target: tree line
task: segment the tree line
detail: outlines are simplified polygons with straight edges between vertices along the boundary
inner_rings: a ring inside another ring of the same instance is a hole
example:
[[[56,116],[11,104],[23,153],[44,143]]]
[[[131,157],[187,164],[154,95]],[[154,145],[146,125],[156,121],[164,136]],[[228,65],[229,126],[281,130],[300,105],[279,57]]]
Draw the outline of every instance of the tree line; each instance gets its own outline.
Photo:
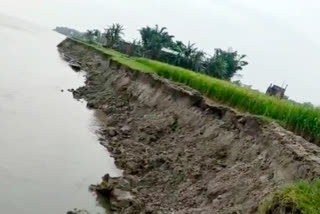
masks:
[[[96,43],[108,48],[111,48],[132,56],[143,57],[161,61],[166,63],[200,72],[220,79],[229,80],[236,75],[238,71],[242,70],[248,63],[245,59],[246,55],[242,55],[237,52],[230,49],[228,50],[224,50],[217,48],[214,53],[210,55],[197,48],[194,43],[189,42],[186,44],[178,40],[174,40],[175,37],[168,32],[167,28],[156,25],[153,27],[146,26],[138,30],[141,36],[140,40],[135,40],[131,43],[127,42],[123,39],[124,35],[124,27],[119,24],[112,24],[102,32],[96,29],[93,30],[89,30],[80,37],[82,39],[90,43]]]

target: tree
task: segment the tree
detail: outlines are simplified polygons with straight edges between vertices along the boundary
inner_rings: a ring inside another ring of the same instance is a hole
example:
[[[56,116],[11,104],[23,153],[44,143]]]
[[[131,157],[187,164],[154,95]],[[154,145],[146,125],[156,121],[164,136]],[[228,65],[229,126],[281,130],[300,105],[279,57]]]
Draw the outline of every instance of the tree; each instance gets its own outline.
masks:
[[[163,27],[161,28],[157,25],[154,27],[147,26],[140,29],[141,41],[136,40],[132,43],[124,41],[122,38],[124,29],[122,25],[118,24],[113,24],[107,28],[103,34],[98,30],[89,30],[83,35],[86,41],[100,43],[109,48],[112,48],[131,56],[146,57],[189,69],[222,79],[227,80],[231,80],[236,75],[240,75],[236,73],[249,63],[244,60],[247,55],[239,55],[237,51],[229,50],[225,51],[221,49],[215,49],[215,52],[213,56],[208,58],[206,53],[196,48],[195,44],[190,42],[186,45],[181,41],[173,41],[174,36],[167,33],[167,28]]]
[[[98,42],[100,41],[101,33],[98,29],[94,29],[93,32],[94,40]]]
[[[143,54],[142,46],[142,42],[140,40],[134,39],[132,43],[132,49],[133,47],[132,55],[135,56],[141,57]]]
[[[85,32],[85,37],[88,42],[91,43],[93,42],[94,38],[94,30],[87,30],[86,34]]]
[[[197,48],[193,47],[195,46],[195,43],[190,43],[190,42],[189,40],[187,47],[186,45],[183,51],[184,55],[184,57],[187,59],[191,59],[193,55],[197,52]]]
[[[117,23],[105,29],[105,35],[104,33],[106,40],[106,47],[111,48],[115,48],[119,46],[121,41],[122,41],[122,36],[124,36],[124,32],[123,34],[124,29],[123,26]]]
[[[243,60],[246,56],[247,55],[239,55],[237,51],[228,50],[230,51],[225,51],[221,49],[216,49],[215,52],[214,56],[210,59],[208,60],[206,72],[209,75],[222,79],[229,80],[235,75],[237,71],[242,70],[244,66],[248,65],[248,62],[247,62]]]
[[[179,66],[198,71],[202,70],[202,62],[205,55],[206,54],[202,51],[198,51],[197,47],[196,49],[194,43],[187,42],[189,43],[186,45],[181,41],[176,41],[174,47],[173,45],[173,49],[179,53],[176,57],[174,64],[178,66]]]
[[[159,28],[158,24],[153,29],[148,26],[141,29],[139,31],[141,35],[142,43],[144,49],[147,56],[153,59],[157,59],[158,58],[162,48],[171,46],[173,42],[172,40],[174,37],[167,32],[165,27]]]
[[[193,71],[194,70],[200,72],[205,70],[205,66],[204,65],[203,60],[205,57],[205,52],[203,51],[196,51],[192,56],[191,60],[192,64]]]

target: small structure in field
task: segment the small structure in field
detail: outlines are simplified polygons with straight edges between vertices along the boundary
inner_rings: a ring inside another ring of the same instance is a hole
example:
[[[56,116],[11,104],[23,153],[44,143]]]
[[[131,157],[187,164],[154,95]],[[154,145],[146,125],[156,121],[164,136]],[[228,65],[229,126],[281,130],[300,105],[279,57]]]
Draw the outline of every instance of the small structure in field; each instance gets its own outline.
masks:
[[[271,84],[268,88],[266,92],[267,95],[278,97],[281,99],[286,98],[285,93],[288,86],[288,85],[284,88],[277,85]]]

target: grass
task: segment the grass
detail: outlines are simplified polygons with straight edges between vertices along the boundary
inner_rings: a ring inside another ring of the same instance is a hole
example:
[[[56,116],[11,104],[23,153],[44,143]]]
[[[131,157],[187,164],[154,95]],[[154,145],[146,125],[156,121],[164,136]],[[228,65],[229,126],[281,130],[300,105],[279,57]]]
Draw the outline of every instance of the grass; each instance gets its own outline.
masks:
[[[308,140],[320,144],[320,109],[314,107],[302,105],[290,102],[286,100],[281,100],[275,97],[271,97],[255,91],[241,87],[226,81],[221,80],[202,74],[193,71],[170,65],[161,62],[143,58],[129,57],[116,51],[99,46],[78,41],[83,44],[97,50],[116,61],[129,67],[130,68],[144,72],[148,72],[155,73],[160,76],[176,82],[182,83],[200,92],[211,99],[235,108],[241,111],[270,118],[276,121],[286,128],[306,138]]]
[[[259,214],[269,214],[273,213],[286,214],[320,214],[320,180],[318,179],[311,182],[304,181],[300,181],[296,183],[290,185],[278,190],[272,197],[271,199],[266,201],[261,205],[259,210]]]

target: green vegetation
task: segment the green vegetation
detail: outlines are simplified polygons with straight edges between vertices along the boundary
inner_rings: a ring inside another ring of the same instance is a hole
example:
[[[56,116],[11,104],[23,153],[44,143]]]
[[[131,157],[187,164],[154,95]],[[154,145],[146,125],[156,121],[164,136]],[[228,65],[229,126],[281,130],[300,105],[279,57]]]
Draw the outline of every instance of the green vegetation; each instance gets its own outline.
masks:
[[[244,66],[248,65],[248,62],[242,60],[247,56],[245,55],[238,55],[237,51],[225,51],[220,49],[216,49],[215,52],[214,56],[209,60],[206,72],[205,73],[209,75],[220,79],[231,80],[235,73],[235,71],[242,70]]]
[[[153,59],[158,59],[160,58],[161,50],[162,48],[171,46],[173,44],[173,40],[174,36],[170,35],[169,34],[166,30],[166,28],[164,27],[160,29],[158,25],[157,24],[155,28],[151,28],[148,26],[143,28],[139,30],[140,34],[141,34],[142,44],[144,48],[145,54],[149,57]]]
[[[98,37],[99,38],[101,34],[99,30],[95,29],[96,30],[87,30],[87,31],[84,35],[84,36],[89,43],[93,43],[97,41]],[[81,39],[80,37],[79,39]]]
[[[229,80],[235,75],[237,71],[242,70],[242,68],[249,63],[243,60],[247,55],[238,55],[239,52],[230,50],[226,51],[219,49],[215,49],[215,54],[211,57],[207,58],[206,53],[197,49],[194,44],[189,42],[186,46],[182,41],[173,41],[174,36],[169,34],[165,27],[161,28],[157,25],[153,28],[148,26],[139,30],[142,40],[143,56],[149,58],[164,62],[173,65],[189,69],[209,75],[220,79]],[[167,48],[170,52],[165,52],[163,48]]]
[[[282,214],[320,214],[320,180],[318,179],[311,182],[301,181],[290,185],[283,188],[279,190],[273,195],[271,199],[264,202],[260,207],[259,214],[269,214],[273,213]]]
[[[96,45],[85,43],[80,41],[80,42],[97,50],[103,53],[114,60],[131,68],[138,71],[155,73],[160,76],[179,83],[182,83],[200,92],[211,99],[238,109],[238,110],[262,116],[276,120],[283,126],[304,137],[308,140],[319,143],[320,139],[320,109],[311,106],[307,106],[290,102],[286,100],[281,100],[275,97],[271,97],[261,93],[245,88],[239,86],[226,81],[210,77],[206,75],[182,68],[170,65],[160,62],[144,58],[129,57],[116,51]]]
[[[123,26],[117,23],[110,26],[102,33],[96,29],[87,31],[87,32],[80,35],[71,36],[71,38],[78,39],[93,44],[99,45],[107,48],[111,48],[127,55],[138,57],[148,58],[167,63],[168,64],[178,66],[221,79],[230,81],[232,77],[236,75],[238,71],[242,70],[244,66],[248,65],[248,62],[244,61],[245,55],[239,55],[237,51],[230,49],[226,51],[221,49],[217,48],[212,56],[197,48],[196,48],[194,43],[189,42],[185,44],[181,41],[174,41],[174,36],[167,33],[167,28],[163,27],[161,28],[157,25],[154,27],[145,26],[139,30],[141,40],[135,40],[132,42],[127,42],[123,40],[124,30]]]
[[[104,36],[106,40],[106,42],[105,46],[109,48],[117,49],[120,45],[121,47],[122,37],[124,35],[123,30],[124,32],[123,26],[119,24],[114,24],[106,29],[105,28],[105,32]]]

